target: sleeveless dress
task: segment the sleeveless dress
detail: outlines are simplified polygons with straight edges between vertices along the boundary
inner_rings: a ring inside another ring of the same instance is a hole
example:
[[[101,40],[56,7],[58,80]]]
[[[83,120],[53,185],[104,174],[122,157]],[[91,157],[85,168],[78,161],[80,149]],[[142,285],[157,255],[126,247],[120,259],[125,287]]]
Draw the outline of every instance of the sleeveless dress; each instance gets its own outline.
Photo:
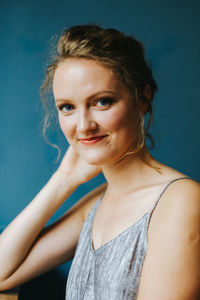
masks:
[[[92,243],[92,225],[95,214],[100,204],[102,197],[99,198],[90,211],[83,225],[77,245],[76,250],[68,276],[66,288],[66,300],[136,300],[142,268],[147,249],[147,231],[151,215],[155,208],[159,200],[169,185],[178,180],[183,179],[192,179],[188,177],[181,177],[171,181],[165,186],[150,212],[146,213],[136,222],[110,241],[106,243],[99,248],[94,250]]]

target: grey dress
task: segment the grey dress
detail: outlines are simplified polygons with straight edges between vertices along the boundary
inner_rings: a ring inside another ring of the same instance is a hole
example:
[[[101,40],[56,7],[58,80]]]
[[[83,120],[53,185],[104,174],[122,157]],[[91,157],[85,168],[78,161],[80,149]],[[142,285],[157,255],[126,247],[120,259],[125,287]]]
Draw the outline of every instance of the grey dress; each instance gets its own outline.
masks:
[[[69,273],[66,288],[66,300],[73,300],[136,300],[142,268],[148,244],[147,237],[147,231],[151,215],[162,195],[169,185],[173,183],[174,181],[182,179],[191,179],[188,177],[182,177],[171,181],[165,186],[150,212],[145,213],[140,219],[114,238],[96,250],[93,249],[92,240],[92,225],[95,214],[100,204],[102,197],[98,199],[87,216],[80,234],[75,254]]]

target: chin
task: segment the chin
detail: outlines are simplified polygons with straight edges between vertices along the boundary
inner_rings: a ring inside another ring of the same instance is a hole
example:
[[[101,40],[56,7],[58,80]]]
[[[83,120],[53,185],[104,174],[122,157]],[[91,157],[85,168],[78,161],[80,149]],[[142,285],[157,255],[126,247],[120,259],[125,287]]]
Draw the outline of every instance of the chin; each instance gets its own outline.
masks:
[[[92,165],[101,166],[109,164],[112,164],[116,162],[119,158],[120,157],[119,154],[114,151],[110,152],[108,151],[107,150],[105,154],[105,151],[104,151],[99,153],[95,151],[89,151],[86,153],[80,153],[80,155],[87,163]]]
[[[105,157],[103,157],[96,155],[92,156],[82,155],[83,160],[85,160],[88,164],[93,165],[99,166],[102,165],[106,164],[107,160],[106,161]]]

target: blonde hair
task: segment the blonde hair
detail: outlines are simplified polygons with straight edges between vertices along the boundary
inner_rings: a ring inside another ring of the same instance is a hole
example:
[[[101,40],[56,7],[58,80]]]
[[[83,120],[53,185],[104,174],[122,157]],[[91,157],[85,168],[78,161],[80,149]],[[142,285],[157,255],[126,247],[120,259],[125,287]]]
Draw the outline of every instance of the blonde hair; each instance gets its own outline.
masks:
[[[63,32],[58,40],[56,53],[53,58],[53,62],[47,67],[46,74],[43,84],[41,87],[41,94],[44,108],[46,112],[43,129],[44,136],[49,123],[48,99],[45,96],[51,88],[53,79],[54,73],[59,63],[68,58],[85,58],[94,60],[99,62],[112,70],[117,79],[124,83],[129,90],[135,104],[139,109],[137,124],[138,124],[138,132],[137,145],[132,153],[136,153],[144,149],[146,136],[150,138],[151,144],[151,148],[153,148],[155,144],[153,139],[149,132],[149,129],[153,119],[152,101],[158,89],[156,82],[153,77],[151,68],[151,64],[146,62],[145,57],[144,45],[132,35],[127,35],[113,28],[108,28],[104,29],[95,24],[87,24],[85,25],[81,25],[73,26]],[[144,102],[148,105],[147,112],[149,116],[147,125],[144,129],[144,117],[141,113],[140,108]],[[150,101],[145,97],[144,92],[146,85],[149,85],[151,89],[151,97]]]

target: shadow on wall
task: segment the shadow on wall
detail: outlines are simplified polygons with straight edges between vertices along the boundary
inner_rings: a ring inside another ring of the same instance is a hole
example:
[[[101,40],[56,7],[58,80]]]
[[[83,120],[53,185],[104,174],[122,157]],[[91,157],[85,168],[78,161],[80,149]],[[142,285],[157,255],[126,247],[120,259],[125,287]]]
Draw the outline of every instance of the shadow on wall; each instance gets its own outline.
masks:
[[[63,300],[65,299],[66,279],[59,271],[55,270],[46,273],[20,286],[19,300],[47,300],[45,299],[52,300]]]

